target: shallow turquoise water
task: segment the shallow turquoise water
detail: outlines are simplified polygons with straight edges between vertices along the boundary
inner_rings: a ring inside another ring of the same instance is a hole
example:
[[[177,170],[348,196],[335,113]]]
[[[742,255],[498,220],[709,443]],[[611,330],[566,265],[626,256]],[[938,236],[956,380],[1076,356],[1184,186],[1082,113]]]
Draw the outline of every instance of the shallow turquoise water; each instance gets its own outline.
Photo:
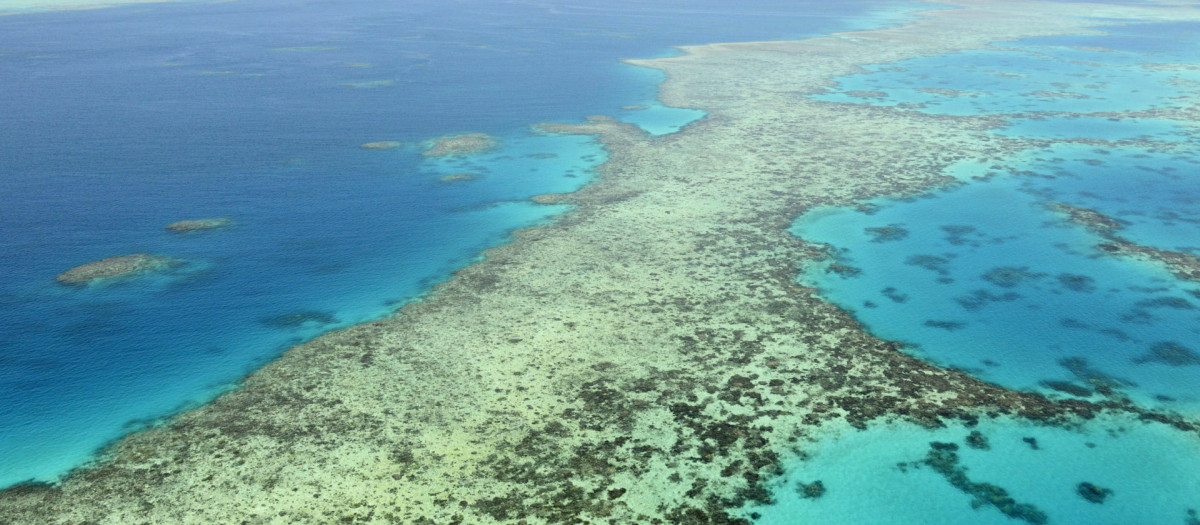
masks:
[[[1095,152],[1093,148],[1075,146],[1028,154],[1027,162],[1016,162],[1014,169],[1036,174],[1004,175],[902,201],[877,200],[877,211],[833,210],[809,214],[796,223],[792,231],[808,241],[828,244],[836,248],[836,261],[863,270],[857,275],[830,274],[824,266],[811,268],[801,280],[818,288],[824,296],[848,309],[880,337],[906,342],[911,352],[941,365],[959,368],[1006,387],[1067,395],[1044,386],[1043,382],[1071,382],[1086,389],[1103,382],[1148,405],[1200,410],[1200,397],[1193,387],[1200,379],[1200,366],[1174,366],[1152,358],[1154,347],[1173,343],[1196,351],[1200,335],[1200,286],[1180,281],[1155,265],[1102,256],[1095,245],[1103,240],[1048,208],[1051,203],[1068,203],[1139,221],[1140,229],[1128,228],[1127,239],[1158,246],[1172,239],[1200,238],[1200,223],[1166,219],[1169,210],[1180,209],[1189,215],[1200,184],[1189,161],[1134,151]],[[957,175],[965,180],[990,172],[987,166],[960,165]],[[1121,196],[1116,202],[1102,196]]]
[[[869,72],[842,77],[835,88],[812,98],[834,102],[868,103],[874,105],[900,107],[928,113],[953,115],[1049,113],[1095,113],[1143,110],[1170,107],[1173,101],[1193,90],[1200,79],[1200,70],[1147,66],[1185,63],[1196,51],[1186,44],[1198,28],[1197,24],[1183,24],[1178,26],[1166,25],[1160,33],[1147,36],[1138,33],[1154,31],[1143,26],[1112,27],[1113,37],[1050,37],[1011,43],[996,43],[997,49],[975,50],[864,67]]]
[[[772,483],[773,504],[747,507],[744,515],[758,514],[755,523],[767,525],[801,523],[870,523],[879,525],[929,523],[1013,524],[1037,522],[1005,515],[996,506],[977,503],[976,497],[961,490],[926,462],[933,443],[953,443],[960,467],[970,483],[988,483],[1003,489],[1018,504],[1027,505],[1044,514],[1046,524],[1185,524],[1200,508],[1200,446],[1193,437],[1160,424],[1117,418],[1090,422],[1071,429],[1039,426],[1017,421],[987,421],[971,428],[958,424],[931,430],[907,423],[876,423],[862,431],[842,431],[836,437],[803,447],[804,458],[791,461],[786,472]],[[1080,496],[1079,484],[1087,482],[1112,492],[1099,504]],[[819,498],[805,497],[804,486],[820,481],[826,491]],[[966,441],[972,431],[981,432],[989,448],[973,448]]]

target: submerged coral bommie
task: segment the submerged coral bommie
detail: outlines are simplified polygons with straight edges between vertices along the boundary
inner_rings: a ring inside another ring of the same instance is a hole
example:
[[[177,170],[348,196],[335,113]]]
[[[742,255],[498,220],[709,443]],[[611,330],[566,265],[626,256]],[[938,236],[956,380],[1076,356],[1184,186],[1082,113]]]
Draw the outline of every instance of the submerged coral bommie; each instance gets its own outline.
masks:
[[[260,319],[261,324],[274,328],[294,328],[309,325],[325,325],[338,323],[338,319],[331,312],[313,311],[301,311],[278,316]]]
[[[370,142],[362,144],[360,147],[364,149],[382,150],[399,148],[403,143],[396,141],[378,141],[376,142]]]
[[[232,221],[227,218],[208,218],[210,219],[187,220],[177,221],[166,226],[167,230],[175,232],[187,232],[208,230],[220,228],[230,225]]]
[[[425,156],[434,157],[466,155],[485,151],[495,148],[498,143],[496,139],[487,133],[467,133],[469,134],[451,135],[445,136],[434,139],[427,150],[421,154]]]
[[[447,183],[456,182],[465,182],[479,179],[480,175],[472,173],[455,173],[453,174],[445,175],[438,178],[438,181]]]
[[[83,285],[102,280],[130,276],[146,272],[164,269],[172,264],[172,260],[168,258],[141,253],[122,256],[110,257],[75,267],[57,276],[57,282],[70,285]]]

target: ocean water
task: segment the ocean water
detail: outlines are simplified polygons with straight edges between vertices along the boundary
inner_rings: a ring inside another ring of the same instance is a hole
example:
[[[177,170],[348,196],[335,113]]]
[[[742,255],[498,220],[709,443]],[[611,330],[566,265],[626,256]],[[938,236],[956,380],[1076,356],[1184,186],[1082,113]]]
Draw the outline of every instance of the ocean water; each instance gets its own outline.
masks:
[[[550,120],[574,122],[593,114],[611,114],[658,134],[674,132],[703,112],[663,106],[654,99],[660,74],[622,64],[616,59],[667,54],[673,45],[799,37],[896,23],[913,6],[889,2],[757,1],[732,5],[712,0],[659,3],[622,0],[604,3],[415,0],[406,2],[260,0],[205,4],[182,3],[0,17],[0,201],[0,380],[0,487],[29,479],[54,480],[115,438],[215,396],[290,346],[332,329],[390,314],[517,229],[547,220],[567,208],[531,204],[533,194],[571,191],[586,183],[606,153],[588,138],[540,136],[528,126]],[[170,271],[79,288],[57,285],[54,276],[78,264],[137,251],[165,255],[182,262]],[[460,132],[489,132],[500,140],[498,149],[464,158],[432,160],[421,156],[423,140]],[[163,230],[170,221],[227,216],[234,222],[226,229],[182,235]],[[396,149],[368,150],[358,146],[373,141],[402,141]],[[443,183],[442,176],[470,173],[473,179]]]
[[[1169,109],[1198,87],[1196,68],[1181,67],[1200,57],[1195,24],[1146,24],[1114,27],[1109,35],[1042,38],[996,44],[997,48],[870,66],[871,72],[842,78],[821,100],[888,106],[935,114],[1009,116],[1009,125],[994,134],[1058,141],[1005,160],[1002,166],[966,161],[947,170],[962,183],[916,196],[879,198],[870,209],[825,208],[800,216],[791,229],[797,236],[828,246],[832,260],[807,267],[798,279],[851,313],[874,334],[904,343],[907,352],[941,366],[961,369],[992,383],[1062,399],[1127,398],[1142,406],[1195,417],[1200,405],[1200,284],[1178,279],[1158,264],[1106,256],[1096,246],[1104,239],[1053,210],[1055,203],[1092,209],[1119,220],[1121,237],[1148,247],[1200,254],[1200,172],[1193,123],[1171,120]],[[972,430],[959,425],[933,431],[899,423],[880,423],[805,447],[771,488],[775,504],[745,509],[757,523],[1134,523],[1198,523],[1200,446],[1192,435],[1161,425],[1108,417],[1073,428],[1044,427],[1018,421],[987,421]],[[964,439],[974,429],[989,437],[989,450],[973,449]],[[987,500],[997,486],[1013,499],[1005,512]],[[1125,119],[1111,112],[1161,110],[1152,117]],[[832,261],[857,268],[859,273],[829,272]],[[1077,139],[1119,140],[1120,144],[1071,143]],[[813,498],[815,480],[822,480],[823,495]]]

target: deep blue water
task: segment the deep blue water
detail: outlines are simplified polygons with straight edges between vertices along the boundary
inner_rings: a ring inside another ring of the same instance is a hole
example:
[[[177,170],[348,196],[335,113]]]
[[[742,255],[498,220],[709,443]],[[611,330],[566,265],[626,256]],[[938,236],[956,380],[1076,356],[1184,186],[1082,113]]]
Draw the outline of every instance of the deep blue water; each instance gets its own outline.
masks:
[[[0,486],[28,479],[51,480],[85,461],[99,446],[167,414],[209,399],[290,346],[327,330],[386,315],[518,228],[546,220],[565,208],[533,205],[528,196],[578,189],[606,155],[589,138],[535,136],[527,126],[545,120],[578,121],[590,114],[613,114],[657,133],[669,133],[703,113],[662,107],[654,100],[659,73],[620,64],[617,58],[665,55],[673,45],[796,37],[889,24],[908,8],[898,3],[758,0],[733,5],[716,0],[688,0],[669,4],[623,0],[603,3],[520,1],[246,1],[209,4],[172,4],[0,17],[0,227],[0,423]],[[77,289],[57,285],[53,276],[77,264],[137,251],[172,256],[185,263],[171,271]],[[419,141],[456,132],[488,132],[500,138],[500,149],[459,161],[429,161],[420,155]],[[162,229],[170,221],[229,216],[232,228],[179,236]],[[393,150],[364,150],[359,144],[387,140],[413,143]],[[437,178],[465,170],[479,179],[446,184]],[[621,110],[626,105],[649,105],[647,110]]]

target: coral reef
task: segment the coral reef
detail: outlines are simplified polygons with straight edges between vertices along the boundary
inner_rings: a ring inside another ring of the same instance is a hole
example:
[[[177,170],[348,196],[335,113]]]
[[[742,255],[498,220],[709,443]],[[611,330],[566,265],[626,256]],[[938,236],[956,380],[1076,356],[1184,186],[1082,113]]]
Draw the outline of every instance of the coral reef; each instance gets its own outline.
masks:
[[[422,155],[430,157],[458,156],[478,153],[492,149],[498,145],[495,138],[485,133],[470,133],[458,135],[448,135],[434,139]]]
[[[1182,366],[1200,366],[1200,354],[1178,343],[1172,342],[1161,342],[1152,346],[1150,350],[1147,354],[1135,357],[1132,361],[1137,364],[1150,363],[1159,363],[1177,367]]]
[[[823,497],[827,490],[822,481],[818,480],[811,483],[798,483],[797,488],[798,492],[805,498],[810,499],[815,499]]]
[[[659,96],[670,106],[704,109],[709,117],[671,135],[653,138],[635,126],[611,120],[537,126],[543,132],[594,135],[610,152],[591,184],[572,194],[573,209],[551,223],[514,233],[513,243],[486,250],[483,258],[388,318],[331,332],[287,352],[208,405],[126,438],[106,450],[103,459],[54,486],[0,491],[0,515],[12,523],[638,523],[745,524],[737,512],[744,502],[770,499],[766,487],[800,437],[819,439],[833,421],[861,428],[882,417],[931,426],[1003,416],[1045,424],[1067,424],[1115,410],[1195,432],[1194,423],[1110,397],[1095,403],[1002,389],[957,370],[942,369],[903,353],[901,345],[874,337],[850,316],[795,281],[801,268],[828,262],[830,254],[786,231],[796,215],[827,206],[853,206],[884,195],[915,194],[956,182],[944,170],[963,159],[999,160],[1031,144],[986,133],[995,121],[812,100],[834,77],[861,71],[861,66],[987,46],[994,41],[1083,32],[1097,20],[1078,17],[1079,6],[1055,2],[950,1],[957,9],[932,12],[903,26],[800,41],[693,46],[674,57],[629,62],[667,71]],[[968,479],[953,450],[932,448],[926,464],[981,502],[1036,524],[1040,512],[1007,496],[1003,489]],[[492,147],[492,138],[435,141],[426,155],[458,155]],[[1180,12],[1158,7],[1105,6],[1110,16],[1130,18]],[[967,301],[1005,300],[985,290]],[[1088,376],[1086,363],[1071,362],[1074,370]]]
[[[1179,279],[1200,282],[1200,257],[1190,253],[1165,250],[1137,244],[1118,235],[1124,224],[1120,221],[1093,210],[1060,203],[1050,205],[1052,210],[1064,214],[1070,222],[1081,225],[1104,239],[1097,247],[1101,252],[1111,255],[1151,261],[1161,264]]]
[[[454,182],[465,182],[479,179],[480,175],[472,173],[454,173],[437,178],[441,182],[445,182],[449,183]]]
[[[1099,487],[1089,482],[1082,482],[1077,487],[1077,492],[1081,497],[1090,502],[1098,504],[1104,503],[1108,496],[1112,495],[1113,490]]]
[[[185,220],[174,222],[166,226],[167,230],[175,232],[188,232],[210,230],[225,227],[233,222],[227,218],[207,218],[209,219]]]
[[[930,467],[945,478],[956,488],[974,497],[972,507],[993,506],[1008,517],[1026,522],[1032,525],[1041,525],[1049,522],[1045,512],[1030,504],[1020,503],[1010,497],[1005,489],[989,483],[972,481],[966,474],[966,469],[959,466],[958,445],[953,443],[931,442],[929,451],[922,463]]]
[[[908,230],[899,225],[892,224],[884,227],[871,227],[865,229],[866,233],[872,236],[872,242],[882,242],[897,241],[906,238],[909,234]]]
[[[549,205],[553,204],[557,204],[570,197],[571,194],[567,193],[548,193],[544,194],[541,194],[531,197],[532,201],[539,204],[545,204]]]
[[[990,450],[990,445],[986,436],[977,430],[972,430],[964,441],[968,447],[980,450]]]
[[[56,279],[60,284],[75,285],[83,285],[106,279],[119,278],[164,269],[174,264],[173,260],[169,258],[142,253],[111,257],[74,267],[58,275]]]
[[[380,150],[389,149],[393,149],[401,147],[403,143],[396,141],[378,141],[376,142],[370,142],[362,144],[360,147],[366,149]]]

